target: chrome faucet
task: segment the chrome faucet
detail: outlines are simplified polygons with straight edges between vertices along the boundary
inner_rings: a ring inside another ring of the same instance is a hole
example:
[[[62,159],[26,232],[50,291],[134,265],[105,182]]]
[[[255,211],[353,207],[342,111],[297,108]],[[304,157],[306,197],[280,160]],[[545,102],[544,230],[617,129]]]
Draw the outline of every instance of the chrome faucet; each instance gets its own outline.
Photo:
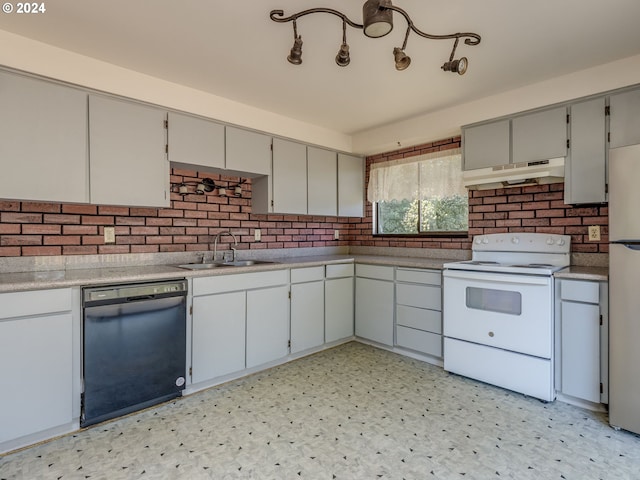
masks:
[[[217,252],[217,244],[220,237],[224,235],[229,235],[233,238],[234,242],[234,246],[231,247],[232,253],[232,261],[236,261],[236,255],[237,245],[238,245],[236,236],[232,232],[228,231],[223,231],[216,234],[214,241],[214,249],[212,261],[216,262]],[[223,261],[224,259],[224,253],[223,255]]]

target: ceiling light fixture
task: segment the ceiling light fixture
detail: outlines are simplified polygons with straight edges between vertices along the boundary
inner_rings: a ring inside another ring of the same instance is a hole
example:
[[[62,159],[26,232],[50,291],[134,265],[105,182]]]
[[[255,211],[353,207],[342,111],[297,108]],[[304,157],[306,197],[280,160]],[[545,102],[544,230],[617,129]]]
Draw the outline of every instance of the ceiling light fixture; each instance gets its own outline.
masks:
[[[346,41],[346,28],[347,24],[356,29],[362,29],[366,36],[372,38],[380,38],[390,33],[393,28],[393,11],[397,12],[403,16],[407,22],[407,28],[402,48],[396,46],[393,51],[396,69],[404,70],[411,64],[411,58],[406,55],[405,51],[409,35],[412,31],[422,37],[434,40],[440,40],[455,39],[454,45],[449,60],[442,65],[442,70],[464,75],[468,66],[468,61],[465,56],[454,60],[455,53],[460,39],[463,38],[466,45],[478,45],[482,39],[479,34],[469,32],[440,35],[434,35],[421,31],[416,27],[406,11],[399,7],[392,5],[391,0],[366,0],[363,6],[363,24],[355,23],[344,14],[336,10],[328,8],[315,8],[304,10],[286,17],[283,10],[272,10],[269,17],[274,21],[280,23],[293,22],[294,38],[294,44],[287,58],[290,63],[297,65],[302,64],[302,38],[297,31],[297,19],[310,14],[319,13],[329,13],[342,19],[343,25],[343,32],[342,43],[335,60],[338,65],[344,67],[350,63],[349,47]]]

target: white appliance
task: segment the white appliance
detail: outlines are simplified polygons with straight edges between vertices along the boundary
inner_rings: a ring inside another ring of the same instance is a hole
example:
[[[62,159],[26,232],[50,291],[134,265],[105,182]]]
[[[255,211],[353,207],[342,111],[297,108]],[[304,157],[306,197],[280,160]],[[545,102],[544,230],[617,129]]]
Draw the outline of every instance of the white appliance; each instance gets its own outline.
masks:
[[[609,282],[609,421],[612,426],[640,433],[640,299],[637,288],[640,279],[640,145],[634,145],[609,150],[609,238],[610,242],[609,259],[610,263]]]
[[[554,369],[554,316],[556,297],[553,273],[569,265],[570,236],[533,233],[504,233],[475,236],[472,247],[472,260],[445,264],[443,275],[444,370],[462,375],[548,401],[555,400]]]
[[[529,185],[546,184],[564,182],[565,168],[564,170],[565,160],[563,157],[546,160],[520,163],[469,170],[463,172],[463,182],[464,186],[471,190],[478,190],[515,187]]]

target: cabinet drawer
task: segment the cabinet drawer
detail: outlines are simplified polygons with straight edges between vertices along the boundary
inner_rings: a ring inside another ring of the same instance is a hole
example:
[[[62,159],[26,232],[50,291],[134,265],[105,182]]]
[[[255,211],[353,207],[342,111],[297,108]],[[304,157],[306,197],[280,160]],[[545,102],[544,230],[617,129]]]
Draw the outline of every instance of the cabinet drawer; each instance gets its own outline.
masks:
[[[439,311],[424,309],[402,305],[397,305],[396,310],[396,321],[397,325],[403,326],[426,331],[438,334],[442,334],[442,321],[441,312]]]
[[[396,345],[438,357],[442,357],[442,339],[441,335],[405,327],[401,326],[396,326]]]
[[[194,296],[233,291],[246,290],[281,285],[288,283],[289,275],[289,270],[272,271],[236,274],[225,274],[208,277],[198,278],[193,278],[193,294]]]
[[[0,320],[7,318],[36,315],[68,311],[72,310],[72,297],[70,288],[63,289],[53,289],[33,291],[13,292],[0,294],[0,303],[2,307],[0,310]]]
[[[441,287],[433,286],[410,284],[402,284],[400,283],[396,285],[396,303],[404,305],[422,308],[426,308],[436,310],[441,310]]]
[[[299,283],[322,280],[324,279],[324,268],[325,267],[321,266],[314,267],[298,268],[291,269],[291,283]]]
[[[355,268],[353,263],[347,263],[345,264],[334,264],[326,265],[326,278],[333,278],[350,277],[354,275]]]
[[[397,268],[396,273],[396,281],[419,283],[441,286],[441,271],[426,270],[420,269],[415,269]]]
[[[561,280],[561,296],[562,300],[567,300],[599,304],[599,282],[587,281]]]
[[[387,266],[379,266],[363,264],[356,264],[356,276],[376,279],[393,281],[394,277],[394,268]]]

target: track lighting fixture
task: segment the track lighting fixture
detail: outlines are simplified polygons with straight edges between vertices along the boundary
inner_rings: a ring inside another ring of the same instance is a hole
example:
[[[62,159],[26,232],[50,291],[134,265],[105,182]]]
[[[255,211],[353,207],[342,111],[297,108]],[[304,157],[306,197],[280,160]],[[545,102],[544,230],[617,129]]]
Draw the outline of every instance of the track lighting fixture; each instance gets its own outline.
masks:
[[[359,24],[352,21],[344,14],[336,10],[328,8],[315,8],[304,10],[289,16],[285,18],[283,10],[272,10],[269,17],[274,21],[280,23],[293,22],[294,38],[294,44],[287,59],[290,63],[297,65],[302,64],[302,39],[297,30],[297,20],[301,17],[316,13],[326,13],[334,15],[342,19],[343,25],[343,34],[342,43],[335,60],[338,65],[344,67],[350,63],[349,47],[346,41],[346,24],[357,29],[362,29],[366,36],[372,38],[378,38],[389,34],[393,29],[393,12],[397,12],[404,17],[407,23],[407,29],[402,48],[396,47],[393,52],[396,70],[404,70],[411,64],[411,58],[405,54],[405,50],[409,34],[413,32],[422,37],[433,40],[443,40],[454,39],[455,43],[448,62],[444,63],[441,67],[443,71],[449,71],[462,75],[467,71],[468,61],[466,57],[454,60],[454,56],[459,41],[462,37],[466,45],[478,45],[481,40],[480,34],[472,33],[458,33],[442,35],[434,35],[421,31],[416,27],[406,11],[399,7],[393,5],[391,0],[366,0],[363,5],[363,23]]]

